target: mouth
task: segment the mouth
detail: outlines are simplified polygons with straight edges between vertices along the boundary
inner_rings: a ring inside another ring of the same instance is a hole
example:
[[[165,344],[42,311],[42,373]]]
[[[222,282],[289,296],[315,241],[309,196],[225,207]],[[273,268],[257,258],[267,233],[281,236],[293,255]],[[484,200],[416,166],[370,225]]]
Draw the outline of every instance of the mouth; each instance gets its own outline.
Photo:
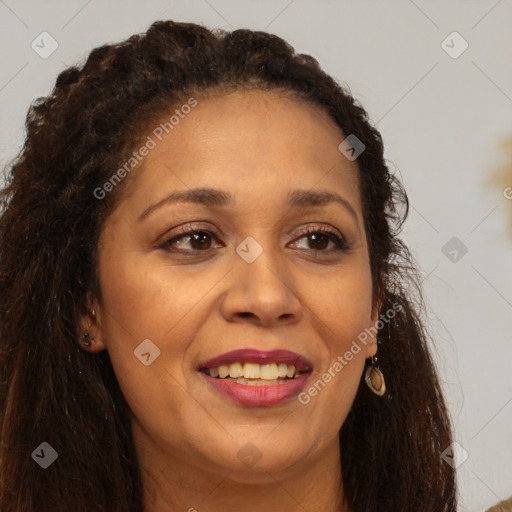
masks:
[[[285,350],[277,350],[265,352],[254,349],[242,349],[223,354],[200,364],[198,370],[213,387],[217,391],[240,404],[251,406],[267,406],[279,404],[299,393],[303,387],[312,370],[312,364],[304,357],[296,353]]]

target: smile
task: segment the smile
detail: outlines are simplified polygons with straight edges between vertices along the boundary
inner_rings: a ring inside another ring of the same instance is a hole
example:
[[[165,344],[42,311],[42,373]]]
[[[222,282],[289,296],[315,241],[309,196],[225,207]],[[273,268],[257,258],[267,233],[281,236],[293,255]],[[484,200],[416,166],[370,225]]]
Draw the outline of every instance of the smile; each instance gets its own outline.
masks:
[[[227,353],[212,359],[200,365],[199,371],[208,384],[217,392],[242,405],[257,407],[277,405],[299,394],[304,387],[307,379],[311,372],[312,365],[303,357],[290,351],[280,350],[265,352],[253,349],[244,349]]]

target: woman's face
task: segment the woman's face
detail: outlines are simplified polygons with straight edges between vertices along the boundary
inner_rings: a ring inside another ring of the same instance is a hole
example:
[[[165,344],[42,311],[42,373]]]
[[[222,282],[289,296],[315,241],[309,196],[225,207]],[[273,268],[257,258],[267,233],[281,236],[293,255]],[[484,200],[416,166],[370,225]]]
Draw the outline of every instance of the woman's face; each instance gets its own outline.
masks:
[[[347,159],[337,148],[345,136],[320,108],[273,93],[253,91],[201,99],[167,131],[157,128],[175,112],[165,114],[148,134],[155,144],[132,174],[127,194],[105,224],[99,244],[99,266],[102,301],[95,304],[98,325],[92,327],[93,351],[107,349],[122,390],[133,414],[132,427],[138,449],[148,454],[162,454],[203,469],[234,471],[240,480],[265,472],[305,466],[328,450],[337,450],[337,436],[354,399],[366,358],[376,353],[374,343],[354,345],[360,334],[376,324],[378,312],[372,309],[372,285],[356,163]],[[298,378],[281,378],[298,356],[303,358],[305,374]],[[235,375],[231,381],[214,377],[224,365]],[[320,191],[338,195],[342,201],[321,202]],[[165,200],[177,192],[189,193],[195,200]],[[217,194],[192,194],[196,189],[212,189]],[[246,384],[233,379],[243,371]],[[196,235],[179,232],[188,225]],[[226,352],[252,350],[227,357]]]

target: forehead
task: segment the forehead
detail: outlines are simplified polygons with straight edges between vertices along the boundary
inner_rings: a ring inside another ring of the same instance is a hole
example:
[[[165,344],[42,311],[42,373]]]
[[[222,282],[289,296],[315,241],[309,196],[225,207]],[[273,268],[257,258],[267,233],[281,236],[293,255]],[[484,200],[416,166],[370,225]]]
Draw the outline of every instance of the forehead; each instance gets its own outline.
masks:
[[[291,189],[332,189],[352,199],[355,208],[359,207],[359,184],[357,163],[348,160],[337,148],[345,136],[341,130],[322,108],[281,93],[251,90],[216,96],[194,96],[197,105],[178,116],[174,116],[174,124],[166,123],[180,106],[175,105],[149,126],[148,135],[156,142],[132,177],[136,184],[132,197],[165,194],[174,190],[201,187],[228,189],[236,196],[250,193],[252,197],[270,196],[281,197]],[[157,129],[163,125],[167,126],[167,130]]]

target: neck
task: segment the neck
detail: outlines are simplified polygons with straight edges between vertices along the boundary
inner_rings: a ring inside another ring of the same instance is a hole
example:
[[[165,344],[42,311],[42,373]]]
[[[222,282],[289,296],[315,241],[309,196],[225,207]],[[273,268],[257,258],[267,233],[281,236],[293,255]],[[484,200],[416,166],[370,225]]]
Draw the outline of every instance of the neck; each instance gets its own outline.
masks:
[[[336,437],[324,451],[313,458],[304,458],[285,470],[274,472],[251,471],[242,473],[224,468],[206,468],[207,464],[192,463],[190,454],[182,453],[175,453],[171,456],[155,444],[138,425],[134,422],[133,433],[140,466],[144,493],[144,512],[174,512],[179,511],[198,512],[228,510],[242,510],[246,512],[261,512],[269,510],[278,510],[282,512],[305,510],[312,512],[351,512],[343,496],[338,438]]]

